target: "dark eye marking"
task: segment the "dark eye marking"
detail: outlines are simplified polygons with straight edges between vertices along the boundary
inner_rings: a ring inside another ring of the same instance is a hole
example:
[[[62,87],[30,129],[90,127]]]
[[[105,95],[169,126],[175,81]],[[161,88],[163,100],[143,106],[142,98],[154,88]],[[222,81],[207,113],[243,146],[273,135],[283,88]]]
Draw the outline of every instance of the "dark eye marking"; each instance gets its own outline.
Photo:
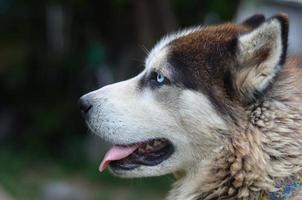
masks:
[[[149,79],[151,87],[159,87],[161,86],[170,84],[170,80],[162,74],[163,73],[152,71],[154,72],[151,72]]]

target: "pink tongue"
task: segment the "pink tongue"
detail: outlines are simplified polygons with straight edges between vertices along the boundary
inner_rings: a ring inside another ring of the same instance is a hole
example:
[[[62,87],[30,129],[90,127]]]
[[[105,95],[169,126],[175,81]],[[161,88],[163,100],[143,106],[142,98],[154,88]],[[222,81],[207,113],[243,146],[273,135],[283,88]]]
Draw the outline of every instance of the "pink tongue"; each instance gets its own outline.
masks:
[[[111,161],[113,161],[120,160],[127,157],[135,151],[138,147],[138,145],[134,145],[132,146],[123,147],[119,146],[113,146],[106,154],[102,162],[99,167],[99,171],[101,172],[104,171]]]

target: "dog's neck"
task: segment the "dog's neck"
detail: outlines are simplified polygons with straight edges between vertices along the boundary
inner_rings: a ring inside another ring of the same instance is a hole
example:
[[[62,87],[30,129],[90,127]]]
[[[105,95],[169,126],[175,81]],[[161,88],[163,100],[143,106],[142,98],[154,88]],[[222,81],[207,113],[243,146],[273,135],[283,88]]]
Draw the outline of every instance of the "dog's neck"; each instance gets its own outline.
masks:
[[[258,102],[244,110],[247,119],[241,119],[235,126],[230,128],[230,138],[226,139],[224,146],[214,157],[188,170],[184,174],[175,184],[173,189],[167,199],[172,200],[207,200],[220,198],[225,199],[259,200],[265,192],[272,191],[274,188],[276,180],[291,176],[302,172],[302,91],[301,89],[302,71],[294,61],[289,61],[284,67],[283,71],[278,77],[272,89],[261,102]]]
[[[199,194],[200,186],[202,185],[203,179],[202,177],[207,175],[203,173],[206,172],[202,169],[207,169],[207,166],[210,164],[206,162],[208,161],[202,160],[197,166],[199,167],[194,167],[190,168],[185,171],[174,173],[174,177],[178,180],[174,183],[173,188],[170,192],[168,197],[167,200],[181,200],[179,199],[186,200],[194,200],[198,198]]]

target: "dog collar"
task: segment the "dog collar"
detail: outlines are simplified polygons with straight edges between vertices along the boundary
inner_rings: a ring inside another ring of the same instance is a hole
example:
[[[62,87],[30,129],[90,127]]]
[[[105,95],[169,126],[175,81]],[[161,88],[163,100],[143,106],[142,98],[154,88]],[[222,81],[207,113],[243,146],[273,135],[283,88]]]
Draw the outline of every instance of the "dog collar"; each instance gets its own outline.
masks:
[[[298,176],[292,176],[283,180],[276,184],[276,186],[278,189],[278,190],[274,192],[270,192],[264,195],[261,200],[285,200],[292,196],[302,185],[302,175]]]

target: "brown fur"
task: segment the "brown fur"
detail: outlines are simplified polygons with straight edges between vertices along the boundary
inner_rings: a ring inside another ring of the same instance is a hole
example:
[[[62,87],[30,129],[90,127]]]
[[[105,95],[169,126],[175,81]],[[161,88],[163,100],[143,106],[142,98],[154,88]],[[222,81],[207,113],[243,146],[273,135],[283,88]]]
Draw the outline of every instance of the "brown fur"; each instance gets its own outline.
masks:
[[[222,25],[206,27],[190,34],[172,41],[170,44],[171,48],[169,57],[173,67],[179,69],[183,77],[189,75],[190,81],[189,85],[194,88],[200,88],[205,87],[205,82],[207,87],[210,85],[217,85],[214,81],[221,81],[226,68],[226,63],[232,62],[232,58],[231,52],[235,53],[236,37],[241,33],[243,33],[249,30],[247,27],[230,23]]]
[[[231,80],[232,78],[230,73],[230,69],[236,67],[236,62],[234,58],[237,44],[237,36],[250,30],[250,28],[242,25],[228,23],[223,25],[206,27],[180,38],[174,40],[169,44],[171,48],[169,55],[169,61],[178,73],[181,84],[190,89],[199,90],[208,96],[222,114],[229,113],[227,108],[224,103],[220,103],[219,99],[225,99],[227,102],[230,98],[234,99],[238,99],[233,92],[233,84]]]

